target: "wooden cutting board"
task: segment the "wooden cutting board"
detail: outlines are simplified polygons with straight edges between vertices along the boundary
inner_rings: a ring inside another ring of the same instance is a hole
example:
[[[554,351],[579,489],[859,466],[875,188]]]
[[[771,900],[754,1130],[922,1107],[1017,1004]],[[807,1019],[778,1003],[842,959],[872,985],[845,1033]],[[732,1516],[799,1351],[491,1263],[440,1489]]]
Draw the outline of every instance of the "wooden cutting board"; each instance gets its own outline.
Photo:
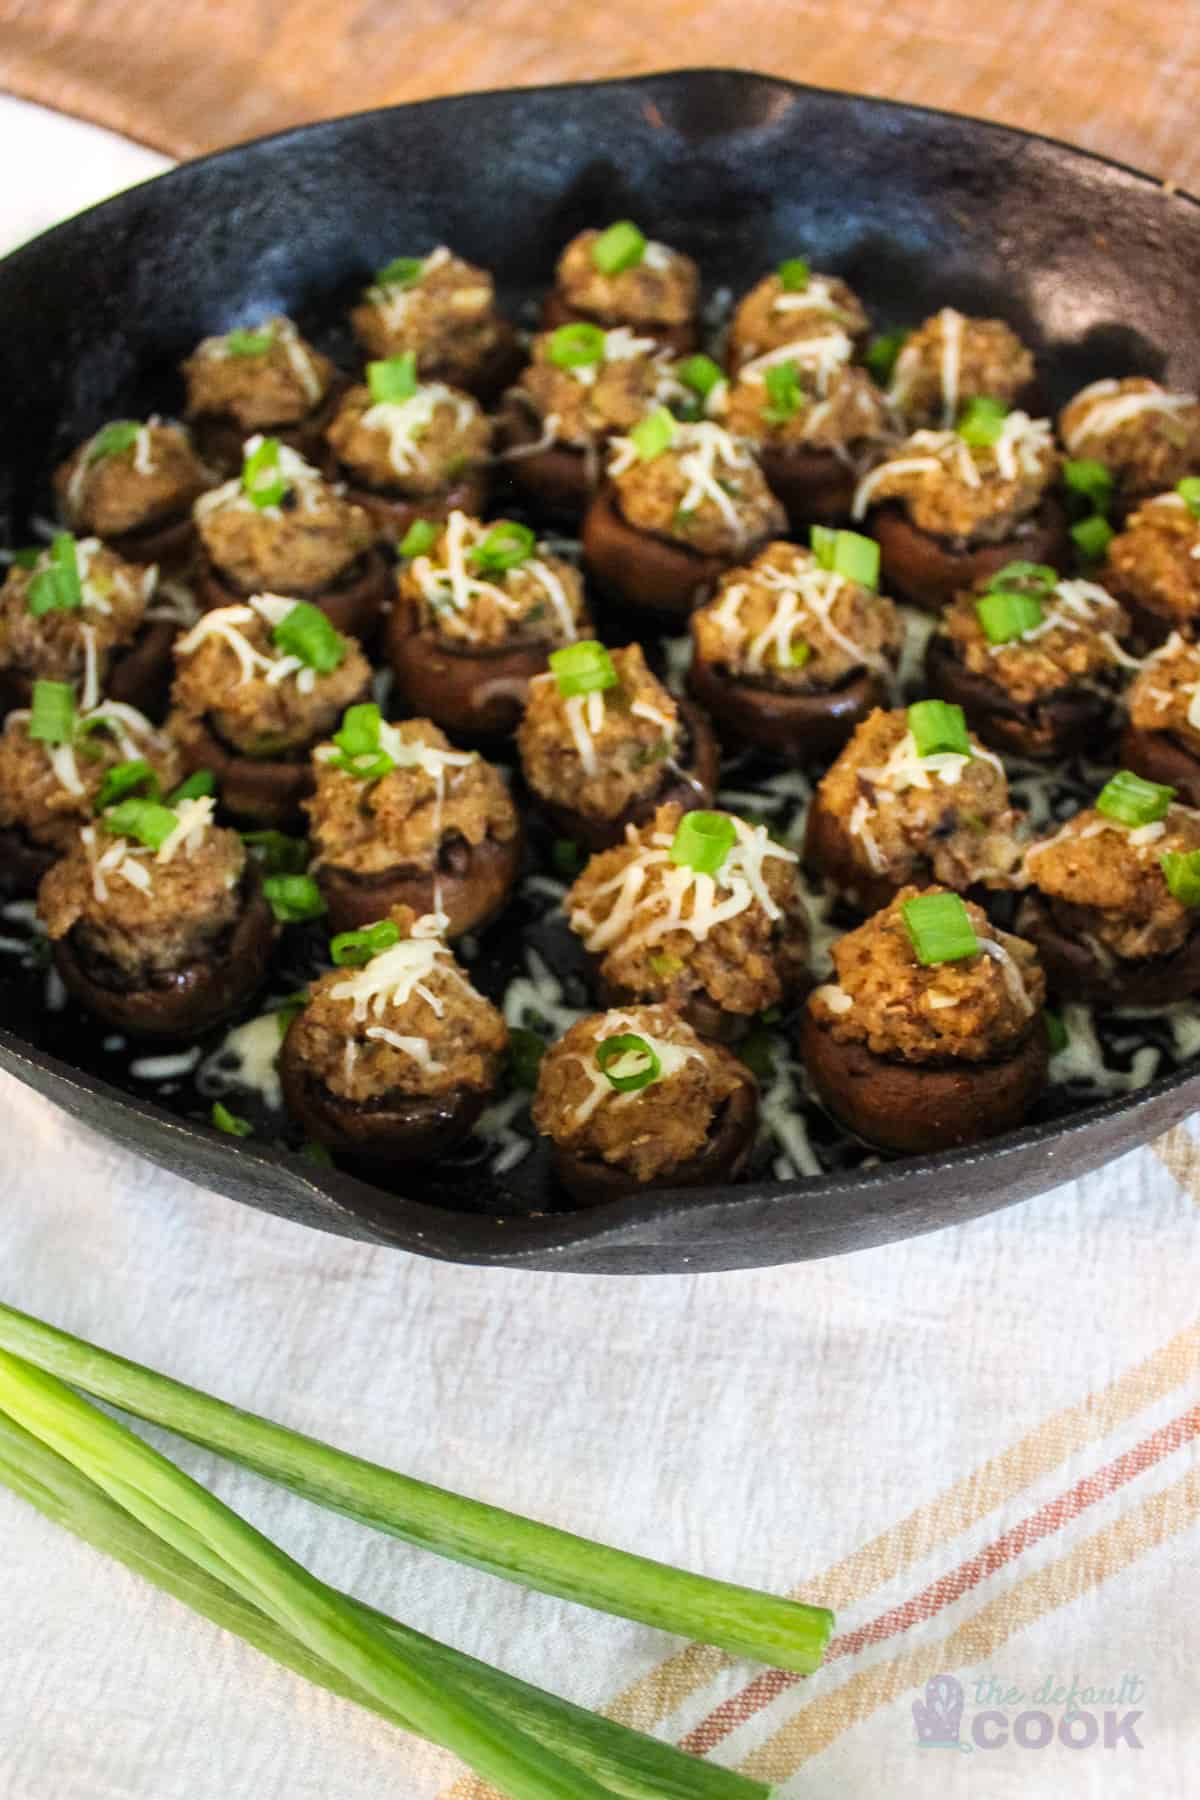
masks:
[[[1200,138],[1194,119],[1200,64],[1200,2],[1192,0],[990,0],[831,0],[659,0],[653,11],[628,0],[432,0],[181,0],[0,0],[0,86],[94,120],[181,158],[289,125],[348,111],[457,91],[711,64],[749,66],[821,85],[895,97],[990,117],[1064,138],[1137,165],[1184,187],[1200,188]]]

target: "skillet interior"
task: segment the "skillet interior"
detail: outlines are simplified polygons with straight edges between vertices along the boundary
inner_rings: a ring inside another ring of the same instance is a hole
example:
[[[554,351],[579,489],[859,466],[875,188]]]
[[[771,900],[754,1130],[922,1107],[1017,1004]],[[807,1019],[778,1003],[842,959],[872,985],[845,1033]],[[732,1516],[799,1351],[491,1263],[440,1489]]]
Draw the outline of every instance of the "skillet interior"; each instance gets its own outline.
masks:
[[[316,125],[194,163],[64,225],[0,264],[0,542],[25,542],[30,515],[47,510],[44,473],[103,418],[177,405],[173,365],[200,336],[277,309],[320,331],[347,308],[368,273],[400,248],[446,241],[497,272],[502,297],[513,307],[549,282],[557,247],[584,224],[628,214],[698,258],[711,285],[739,289],[796,245],[849,280],[884,326],[911,324],[942,303],[1005,316],[1041,354],[1053,406],[1099,375],[1145,373],[1185,387],[1200,385],[1200,344],[1192,328],[1194,272],[1200,261],[1200,207],[1146,178],[1040,138],[918,109],[830,94],[736,72],[702,71],[620,82],[459,97]],[[1140,1091],[967,1152],[805,1180],[754,1182],[690,1197],[659,1193],[582,1213],[521,1214],[482,1164],[471,1171],[471,1212],[443,1210],[433,1182],[422,1200],[385,1198],[363,1183],[251,1144],[235,1144],[70,1065],[80,1051],[69,1030],[48,1034],[36,1003],[0,988],[0,1063],[111,1136],[213,1188],[303,1222],[458,1260],[617,1273],[743,1267],[837,1253],[957,1222],[1085,1172],[1166,1127],[1195,1104],[1197,1078],[1184,1069]]]

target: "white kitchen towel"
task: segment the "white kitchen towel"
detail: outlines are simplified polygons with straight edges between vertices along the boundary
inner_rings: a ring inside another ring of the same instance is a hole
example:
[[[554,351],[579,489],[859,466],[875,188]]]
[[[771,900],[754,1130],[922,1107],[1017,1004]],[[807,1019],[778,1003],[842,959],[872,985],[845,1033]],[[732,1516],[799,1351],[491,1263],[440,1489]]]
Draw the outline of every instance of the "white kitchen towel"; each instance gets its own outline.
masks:
[[[128,1156],[5,1077],[0,1080],[0,1298],[246,1406],[409,1472],[645,1553],[835,1605],[839,1629],[825,1669],[802,1683],[463,1570],[332,1517],[187,1447],[170,1452],[320,1574],[477,1655],[816,1800],[875,1794],[1003,1800],[1184,1800],[1200,1763],[1195,1569],[1200,1538],[1200,1330],[1195,1287],[1200,1145],[1186,1129],[1090,1178],[957,1230],[820,1264],[711,1277],[575,1278],[457,1268],[322,1236],[223,1200]],[[0,1493],[0,1798],[37,1800],[482,1800],[455,1762],[283,1673]],[[0,156],[27,178],[0,191],[0,244],[160,165],[162,159],[70,121],[0,100]]]

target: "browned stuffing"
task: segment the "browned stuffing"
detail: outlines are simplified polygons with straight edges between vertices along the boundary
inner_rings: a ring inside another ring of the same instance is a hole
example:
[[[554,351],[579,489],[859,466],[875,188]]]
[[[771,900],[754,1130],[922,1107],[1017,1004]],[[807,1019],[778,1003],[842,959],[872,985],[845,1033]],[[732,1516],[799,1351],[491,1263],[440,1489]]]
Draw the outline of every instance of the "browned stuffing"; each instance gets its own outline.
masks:
[[[911,426],[951,425],[964,402],[975,397],[989,396],[1012,405],[1035,376],[1034,356],[1005,322],[998,319],[963,317],[958,367],[957,405],[948,417],[942,372],[946,322],[953,309],[944,309],[927,320],[908,337],[897,361],[889,391],[892,399]]]
[[[517,737],[525,779],[536,793],[555,803],[604,819],[616,818],[633,802],[652,794],[661,784],[665,766],[679,748],[679,714],[676,702],[648,668],[640,644],[610,651],[619,684],[597,696],[594,709],[584,700],[563,698],[553,672],[533,678]],[[594,746],[594,768],[587,769],[571,725],[572,714],[581,712]]]
[[[146,528],[187,512],[194,500],[212,484],[215,478],[195,454],[185,429],[153,420],[143,427],[148,443],[142,457],[136,445],[112,454],[94,455],[94,437],[81,445],[54,473],[54,487],[60,513],[72,530],[108,538]],[[138,460],[149,461],[149,471],[144,473],[135,465]]]
[[[926,532],[959,541],[982,542],[1001,541],[1014,535],[1022,523],[1041,505],[1057,474],[1060,458],[1048,436],[1026,459],[1019,458],[1015,474],[1009,478],[1002,473],[992,446],[968,447],[955,432],[919,432],[898,446],[869,477],[871,506],[892,499],[901,501],[915,527]],[[902,467],[912,459],[921,459],[921,468]],[[972,467],[978,480],[968,479]]]
[[[600,232],[591,228],[578,234],[564,249],[557,264],[556,283],[559,292],[571,308],[608,324],[667,326],[687,324],[696,311],[699,293],[699,272],[695,263],[683,253],[670,249],[664,268],[655,267],[653,261],[644,258],[638,265],[613,275],[604,274],[593,264],[592,248]]]
[[[1124,529],[1110,541],[1101,578],[1118,592],[1173,626],[1192,634],[1200,621],[1200,520],[1178,496],[1168,495],[1146,503],[1130,516]]]
[[[864,370],[849,366],[834,373],[824,398],[817,396],[815,384],[800,371],[801,386],[810,388],[806,398],[789,419],[777,418],[764,377],[756,372],[744,373],[730,385],[721,423],[736,436],[780,447],[794,446],[817,450],[840,450],[860,459],[869,448],[882,446],[893,438],[886,402]]]
[[[344,575],[375,539],[376,533],[368,515],[324,482],[310,477],[279,506],[264,508],[241,500],[240,483],[231,483],[220,504],[198,510],[197,525],[202,544],[213,565],[237,591],[248,594],[267,592],[296,596],[318,594]]]
[[[398,583],[401,599],[413,608],[421,630],[431,630],[449,643],[468,643],[476,649],[528,643],[562,643],[578,636],[589,627],[583,578],[576,566],[539,548],[533,558],[500,573],[483,572],[471,561],[470,548],[486,538],[497,522],[485,523],[455,514],[427,553],[402,566]],[[454,585],[447,572],[451,541],[466,547],[465,566],[471,579],[465,608],[456,602]],[[561,592],[570,621],[564,619],[554,598]]]
[[[126,755],[119,738],[106,728],[81,733],[74,746],[74,766],[83,791],[76,793],[57,778],[47,745],[28,737],[28,712],[10,713],[0,736],[0,828],[19,830],[34,843],[66,851],[76,839],[79,827],[92,819],[98,794],[108,771],[127,760],[140,759],[149,763],[164,794],[175,787],[183,775],[176,744],[130,708],[121,708],[121,725],[131,748]]]
[[[398,419],[402,407],[377,407],[366,386],[356,386],[347,393],[328,432],[328,441],[343,467],[359,482],[370,488],[395,491],[416,498],[439,493],[488,460],[492,425],[469,395],[447,388],[420,388],[414,399],[432,406],[427,418],[416,419],[411,431],[400,433],[401,451],[394,462],[388,414]],[[411,409],[414,402],[401,403]]]
[[[413,351],[420,373],[469,385],[478,378],[507,335],[508,327],[496,313],[493,277],[488,271],[440,249],[426,258],[423,273],[412,286],[371,287],[350,316],[356,336],[372,358],[383,359]]]
[[[833,327],[855,339],[870,329],[865,309],[850,287],[838,277],[813,273],[805,290],[799,294],[786,293],[777,272],[771,271],[743,296],[732,317],[729,336],[729,361],[732,368],[787,344],[829,333]]]
[[[1200,686],[1200,648],[1174,634],[1163,647],[1147,659],[1128,690],[1129,721],[1138,730],[1170,733],[1195,753],[1200,753],[1200,727],[1193,723],[1191,715]]]
[[[1097,458],[1110,470],[1124,499],[1139,499],[1174,486],[1178,480],[1200,469],[1200,402],[1193,397],[1173,395],[1159,384],[1145,377],[1126,377],[1112,384],[1095,384],[1078,395],[1060,412],[1059,433],[1072,458]],[[1187,399],[1190,403],[1165,410],[1145,409],[1106,428],[1100,409],[1118,396],[1138,394],[1156,394],[1171,400]]]
[[[657,343],[646,340],[646,347],[634,355],[608,356],[601,362],[581,369],[559,367],[549,359],[549,347],[554,333],[544,331],[533,338],[531,361],[519,379],[518,390],[527,397],[541,420],[555,419],[555,440],[584,446],[615,433],[625,433],[655,406],[669,363]]]
[[[976,602],[988,585],[982,581],[975,591],[958,596],[943,615],[941,630],[952,642],[957,656],[967,669],[1002,686],[1017,704],[1032,703],[1063,688],[1112,679],[1121,666],[1117,650],[1129,627],[1127,616],[1116,601],[1091,584],[1062,583],[1069,595],[1075,588],[1086,587],[1087,612],[1077,610],[1057,596],[1043,600],[1044,621],[1035,638],[991,645],[977,615]]]
[[[678,426],[674,443],[652,460],[635,460],[614,477],[619,510],[630,526],[680,542],[705,555],[731,556],[768,535],[780,535],[787,526],[783,508],[771,492],[750,452],[712,424]],[[728,503],[728,508],[695,483],[695,473],[705,449],[706,434],[714,445],[713,474]]]
[[[1168,955],[1180,948],[1196,926],[1196,913],[1170,894],[1160,860],[1167,851],[1190,852],[1200,849],[1200,812],[1172,805],[1157,835],[1153,827],[1143,828],[1144,836],[1089,809],[1077,814],[1056,836],[1028,849],[1024,867],[1030,886],[1049,900],[1060,928],[1123,959],[1140,959]]]
[[[94,641],[101,686],[114,655],[132,644],[142,624],[152,582],[146,582],[146,573],[92,540],[81,540],[76,548],[83,585],[83,605],[79,608],[49,611],[37,617],[28,608],[29,589],[37,572],[50,566],[50,552],[43,553],[34,571],[12,565],[0,593],[0,669],[10,669],[28,677],[66,681],[80,681],[86,669],[88,633]]]
[[[324,402],[334,376],[334,364],[298,334],[289,319],[277,317],[251,329],[255,335],[271,334],[271,346],[260,354],[229,354],[224,336],[205,339],[181,366],[187,388],[188,415],[223,415],[231,417],[247,434],[273,427],[297,424]]]

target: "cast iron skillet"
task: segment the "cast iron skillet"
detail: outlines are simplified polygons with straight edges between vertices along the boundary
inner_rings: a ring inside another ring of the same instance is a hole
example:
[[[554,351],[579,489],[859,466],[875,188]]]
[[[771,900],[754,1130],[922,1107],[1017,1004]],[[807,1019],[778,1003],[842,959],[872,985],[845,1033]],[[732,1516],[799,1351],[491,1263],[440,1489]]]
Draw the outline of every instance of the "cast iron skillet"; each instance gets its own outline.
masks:
[[[626,215],[699,259],[709,282],[738,290],[795,247],[849,279],[884,325],[911,324],[942,303],[1007,317],[1049,367],[1052,405],[1096,377],[1141,372],[1186,387],[1200,386],[1200,335],[1195,332],[1195,273],[1200,264],[1200,204],[1125,168],[1042,138],[923,109],[829,93],[740,72],[703,70],[633,80],[464,96],[338,119],[237,148],[172,172],[56,229],[0,264],[0,542],[24,542],[30,514],[45,507],[44,472],[103,419],[159,405],[178,357],[204,335],[276,309],[307,319],[346,308],[368,273],[400,249],[444,241],[493,270],[510,301],[550,282],[556,250],[582,226]],[[451,1260],[537,1269],[633,1273],[763,1266],[869,1247],[981,1215],[1090,1170],[1161,1132],[1196,1104],[1200,1074],[1176,1071],[1136,1093],[967,1151],[840,1175],[635,1198],[589,1211],[500,1216],[505,1200],[481,1172],[474,1213],[388,1196],[348,1175],[315,1169],[282,1152],[227,1140],[31,1045],[37,1021],[0,1033],[0,1065],[112,1139],[217,1191],[302,1223]]]

